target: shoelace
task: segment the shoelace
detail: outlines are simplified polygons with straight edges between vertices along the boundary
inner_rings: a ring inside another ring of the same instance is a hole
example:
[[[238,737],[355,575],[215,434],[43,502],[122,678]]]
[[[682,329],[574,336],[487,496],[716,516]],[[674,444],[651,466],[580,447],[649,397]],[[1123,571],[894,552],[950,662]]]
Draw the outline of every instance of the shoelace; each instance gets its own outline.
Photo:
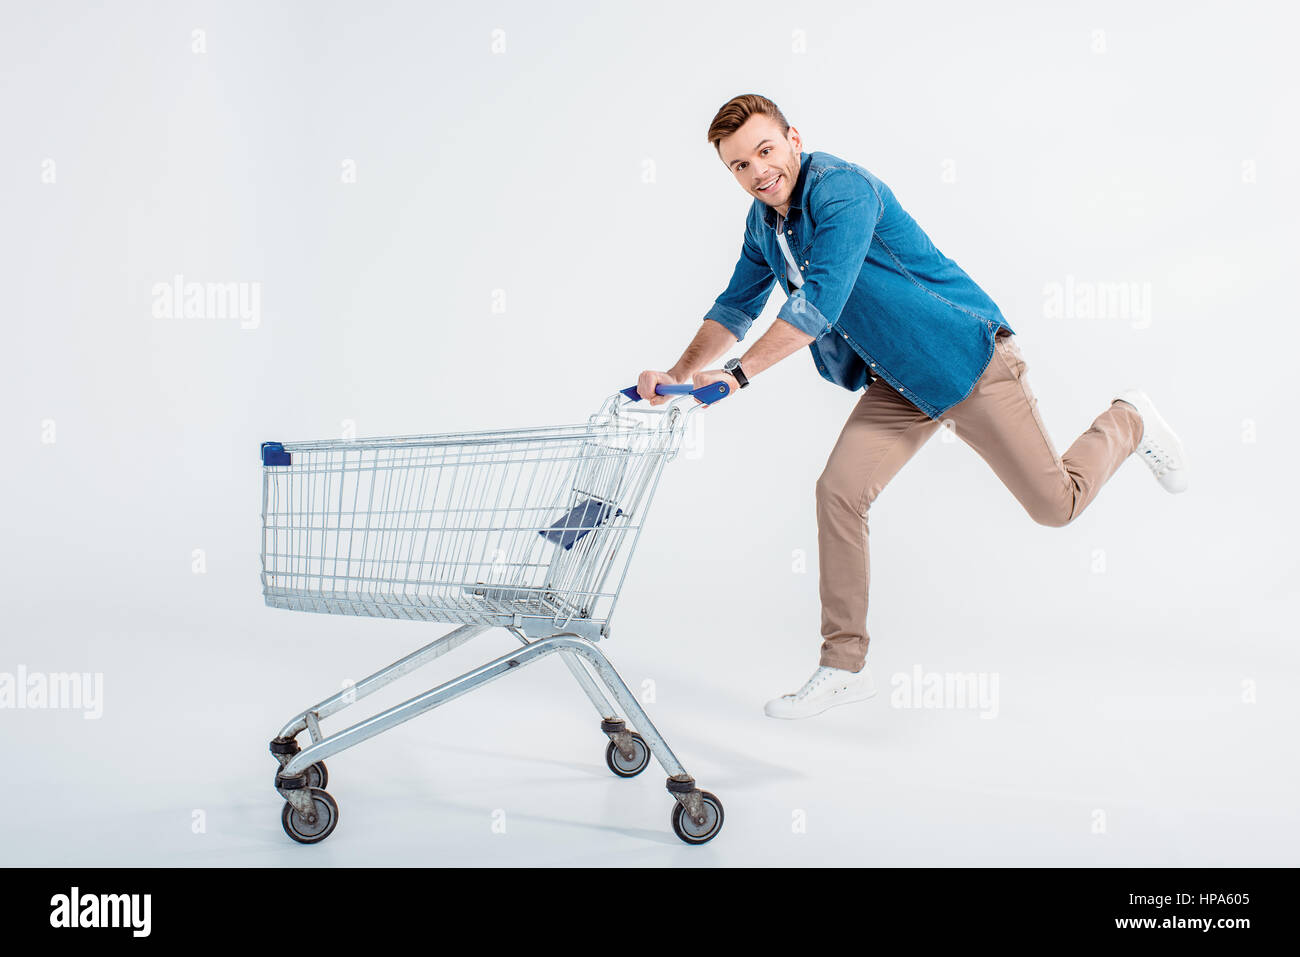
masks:
[[[797,700],[801,700],[813,693],[816,690],[830,677],[831,670],[820,666],[818,670],[793,697]]]
[[[1174,457],[1155,441],[1144,441],[1140,447],[1144,459],[1157,477],[1161,476],[1171,467],[1175,465]]]

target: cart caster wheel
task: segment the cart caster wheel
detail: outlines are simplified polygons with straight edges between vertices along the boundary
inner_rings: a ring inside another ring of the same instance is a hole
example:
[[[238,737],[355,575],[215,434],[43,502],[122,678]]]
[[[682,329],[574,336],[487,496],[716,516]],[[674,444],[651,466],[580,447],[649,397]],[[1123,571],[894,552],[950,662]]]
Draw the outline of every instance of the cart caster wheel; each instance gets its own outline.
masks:
[[[312,764],[306,769],[305,773],[307,777],[307,787],[325,790],[329,779],[327,770],[323,761]]]
[[[337,803],[327,792],[318,788],[311,788],[310,792],[313,802],[315,813],[309,817],[302,815],[287,800],[282,813],[282,825],[287,835],[297,842],[304,844],[312,844],[321,842],[331,834],[338,822],[339,812]]]
[[[724,813],[721,803],[711,792],[699,791],[700,796],[703,802],[704,820],[702,824],[696,822],[687,814],[686,809],[681,803],[675,803],[672,814],[672,827],[676,835],[684,842],[695,845],[706,843],[715,837],[723,825]]]
[[[625,778],[631,778],[641,773],[649,764],[651,753],[643,738],[637,732],[631,732],[634,748],[634,757],[630,761],[623,756],[613,740],[609,741],[606,753],[606,759],[608,767],[615,775]]]

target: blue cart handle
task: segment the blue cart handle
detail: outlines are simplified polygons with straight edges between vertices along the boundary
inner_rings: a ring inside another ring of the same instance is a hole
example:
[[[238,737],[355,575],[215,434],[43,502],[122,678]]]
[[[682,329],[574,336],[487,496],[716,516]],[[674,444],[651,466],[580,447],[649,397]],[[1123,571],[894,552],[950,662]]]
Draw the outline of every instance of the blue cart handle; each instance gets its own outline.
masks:
[[[656,395],[684,395],[689,394],[705,404],[710,404],[727,396],[731,390],[725,382],[718,381],[697,389],[688,384],[656,384]],[[622,394],[634,401],[639,401],[641,397],[638,391],[638,387],[635,385],[621,390]]]

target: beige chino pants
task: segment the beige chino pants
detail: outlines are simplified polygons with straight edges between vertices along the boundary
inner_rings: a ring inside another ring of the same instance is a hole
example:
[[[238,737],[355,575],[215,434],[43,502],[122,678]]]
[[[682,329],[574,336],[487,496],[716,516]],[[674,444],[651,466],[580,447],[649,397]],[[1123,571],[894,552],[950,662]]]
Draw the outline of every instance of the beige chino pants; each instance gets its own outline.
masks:
[[[944,414],[958,436],[988,463],[1037,524],[1062,527],[1079,515],[1142,439],[1141,415],[1127,402],[1112,403],[1062,455],[1058,455],[1039,414],[1016,337],[1000,329],[989,365],[968,396]],[[820,665],[857,671],[864,665],[869,641],[866,625],[869,582],[868,511],[884,486],[944,423],[930,418],[879,378],[866,389],[842,430],[816,486],[822,616]]]

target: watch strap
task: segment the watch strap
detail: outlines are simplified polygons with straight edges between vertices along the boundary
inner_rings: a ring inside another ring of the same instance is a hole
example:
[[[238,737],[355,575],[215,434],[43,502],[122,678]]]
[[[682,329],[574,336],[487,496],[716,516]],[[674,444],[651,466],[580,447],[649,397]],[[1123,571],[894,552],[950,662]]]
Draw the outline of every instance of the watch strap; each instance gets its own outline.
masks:
[[[745,388],[749,383],[748,377],[744,373],[741,367],[739,359],[731,359],[724,365],[724,369],[734,377],[741,388]]]

